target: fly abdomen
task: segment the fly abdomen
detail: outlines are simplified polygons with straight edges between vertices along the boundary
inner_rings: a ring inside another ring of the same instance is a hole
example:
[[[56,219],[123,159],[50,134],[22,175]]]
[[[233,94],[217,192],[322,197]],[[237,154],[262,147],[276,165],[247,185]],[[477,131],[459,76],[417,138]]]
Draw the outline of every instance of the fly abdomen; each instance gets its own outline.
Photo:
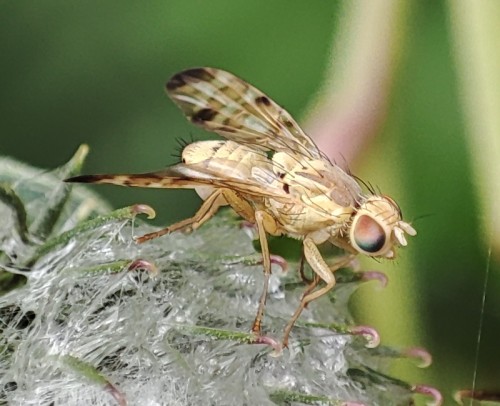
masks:
[[[247,178],[251,176],[251,171],[254,166],[268,163],[267,156],[261,152],[231,141],[214,140],[202,141],[193,143],[186,146],[182,152],[182,162],[187,165],[202,164],[214,174],[218,174],[222,177],[230,174],[234,176]]]

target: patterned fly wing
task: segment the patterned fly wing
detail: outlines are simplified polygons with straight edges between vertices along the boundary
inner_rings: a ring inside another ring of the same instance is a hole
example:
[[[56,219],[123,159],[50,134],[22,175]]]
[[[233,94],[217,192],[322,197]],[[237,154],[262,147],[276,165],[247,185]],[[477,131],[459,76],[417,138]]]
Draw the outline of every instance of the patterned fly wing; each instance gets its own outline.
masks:
[[[186,116],[195,124],[235,142],[246,145],[257,150],[266,151],[285,152],[313,159],[326,159],[314,143],[302,130],[287,111],[283,109],[262,92],[229,72],[213,68],[204,67],[185,70],[173,76],[166,86],[169,95],[183,111]]]
[[[188,188],[192,189],[201,186],[211,186],[219,188],[226,188],[231,189],[246,195],[271,198],[278,200],[289,199],[279,188],[272,188],[268,185],[264,185],[256,179],[244,178],[244,176],[239,176],[238,170],[229,164],[224,171],[215,171],[202,163],[198,164],[180,164],[174,165],[159,171],[153,172],[133,174],[116,174],[82,175],[66,179],[65,182],[91,183],[111,184],[132,187],[159,188]],[[221,167],[225,163],[221,161]]]

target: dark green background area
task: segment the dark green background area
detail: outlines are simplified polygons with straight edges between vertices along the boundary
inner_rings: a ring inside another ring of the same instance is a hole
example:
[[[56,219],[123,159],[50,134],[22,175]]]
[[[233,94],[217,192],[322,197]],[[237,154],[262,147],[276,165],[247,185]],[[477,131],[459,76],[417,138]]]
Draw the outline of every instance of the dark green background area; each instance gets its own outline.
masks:
[[[138,2],[126,1],[90,2],[47,1],[37,2],[17,0],[0,4],[0,154],[12,156],[36,166],[52,168],[66,161],[81,143],[89,143],[91,150],[85,172],[90,173],[151,171],[176,162],[177,138],[186,140],[212,137],[189,124],[163,91],[164,82],[175,72],[192,66],[215,66],[234,72],[262,89],[298,118],[319,89],[331,56],[332,43],[342,17],[342,3],[334,1],[242,0],[185,1],[179,0]],[[403,53],[387,121],[376,145],[363,153],[385,166],[384,145],[398,139],[396,161],[403,180],[401,203],[410,217],[428,215],[415,223],[420,235],[411,241],[407,249],[418,272],[414,276],[414,290],[401,294],[416,296],[418,305],[410,314],[402,314],[396,309],[387,309],[387,318],[394,318],[394,329],[398,329],[398,319],[419,319],[424,329],[416,342],[390,344],[426,346],[434,356],[434,365],[426,380],[426,371],[419,374],[421,381],[439,387],[448,398],[452,390],[471,386],[484,274],[488,264],[480,222],[481,217],[471,170],[473,158],[468,150],[450,36],[447,11],[442,1],[425,1],[413,5]],[[109,186],[94,187],[118,207],[140,202],[150,204],[157,209],[160,223],[167,223],[189,216],[199,204],[193,192],[128,189]],[[492,268],[479,361],[478,387],[498,390],[500,355],[498,350],[500,306],[498,271]],[[362,177],[376,184],[384,182],[362,172]]]
[[[0,26],[1,78],[1,113],[2,131],[0,151],[38,166],[52,167],[68,158],[80,143],[88,143],[92,148],[87,167],[89,172],[146,171],[160,168],[177,160],[171,155],[179,149],[175,140],[208,137],[188,123],[163,91],[164,84],[171,75],[184,68],[196,66],[215,66],[235,72],[264,89],[293,113],[298,114],[319,85],[329,53],[333,28],[336,24],[337,7],[318,1],[290,6],[288,1],[235,1],[171,1],[86,3],[58,1],[30,2],[13,2],[3,5]],[[103,187],[101,191],[117,205],[139,200],[147,201],[159,208],[160,219],[186,216],[195,209],[192,203],[179,205],[180,196],[187,196],[187,192],[169,193],[119,190]]]

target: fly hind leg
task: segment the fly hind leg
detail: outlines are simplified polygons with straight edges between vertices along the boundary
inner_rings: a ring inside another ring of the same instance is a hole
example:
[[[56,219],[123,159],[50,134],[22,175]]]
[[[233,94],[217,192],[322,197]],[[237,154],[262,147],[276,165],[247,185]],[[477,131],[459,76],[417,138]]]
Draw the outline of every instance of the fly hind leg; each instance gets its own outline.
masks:
[[[224,197],[224,189],[216,189],[203,203],[202,205],[193,217],[180,221],[160,230],[136,238],[136,243],[143,243],[147,241],[176,231],[190,229],[194,230],[198,228],[215,214],[220,207],[227,205],[227,201]]]
[[[266,235],[266,231],[272,234],[276,233],[277,226],[275,220],[268,214],[263,211],[255,211],[255,221],[257,226],[263,259],[264,275],[264,286],[260,298],[257,313],[252,328],[252,332],[259,336],[261,335],[262,319],[263,318],[269,284],[269,280],[271,275],[271,265],[270,254]]]

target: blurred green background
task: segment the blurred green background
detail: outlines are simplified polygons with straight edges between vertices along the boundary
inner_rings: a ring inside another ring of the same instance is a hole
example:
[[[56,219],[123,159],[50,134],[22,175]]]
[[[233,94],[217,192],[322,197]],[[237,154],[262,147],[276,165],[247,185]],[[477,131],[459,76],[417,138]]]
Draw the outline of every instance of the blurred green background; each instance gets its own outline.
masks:
[[[66,161],[82,142],[92,147],[85,173],[140,172],[157,169],[176,162],[177,139],[200,139],[212,137],[190,125],[163,92],[164,82],[177,71],[194,66],[215,66],[234,72],[265,91],[300,120],[329,73],[350,49],[343,35],[350,23],[346,2],[328,1],[242,0],[192,0],[80,2],[54,1],[33,2],[19,0],[0,4],[0,124],[0,154],[9,155],[39,167],[52,168]],[[363,263],[370,268],[386,270],[391,284],[383,291],[367,285],[357,293],[354,309],[360,322],[378,327],[384,343],[398,347],[423,346],[434,355],[433,366],[422,371],[402,361],[395,372],[401,378],[438,387],[452,404],[451,392],[472,386],[485,271],[490,269],[477,373],[477,388],[500,391],[500,287],[498,254],[484,226],[490,218],[483,212],[477,177],[472,175],[476,161],[482,159],[471,150],[463,97],[467,96],[459,78],[451,18],[451,1],[408,1],[399,15],[401,30],[388,110],[375,139],[351,165],[354,172],[397,199],[418,232],[395,264]],[[199,202],[192,192],[130,189],[103,186],[95,187],[117,207],[142,202],[156,207],[161,225],[193,214]]]

